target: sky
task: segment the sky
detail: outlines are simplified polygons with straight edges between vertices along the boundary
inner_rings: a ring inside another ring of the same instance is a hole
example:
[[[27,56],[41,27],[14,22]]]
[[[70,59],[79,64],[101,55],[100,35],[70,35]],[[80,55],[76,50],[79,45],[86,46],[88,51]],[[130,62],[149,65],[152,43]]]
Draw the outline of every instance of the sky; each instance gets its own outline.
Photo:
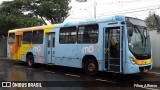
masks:
[[[72,8],[69,13],[69,15],[65,21],[63,22],[77,21],[95,19],[95,16],[97,17],[96,18],[106,17],[107,16],[122,15],[126,16],[135,17],[143,20],[149,15],[149,11],[151,13],[155,12],[156,14],[160,15],[160,0],[87,0],[87,2],[80,3],[75,0],[71,0],[71,3],[69,4]],[[0,3],[4,1],[12,1],[10,0],[0,0]],[[96,15],[95,15],[95,11],[96,11]],[[95,9],[94,7],[95,5]]]
[[[143,20],[151,13],[155,12],[156,14],[160,15],[160,0],[87,0],[87,2],[80,3],[75,0],[71,0],[70,6],[72,6],[72,8],[70,12],[70,16],[64,21],[66,22],[73,21],[77,21],[89,19],[94,19],[95,14],[94,13],[95,11],[94,6],[96,6],[96,18],[104,17],[108,16],[121,15],[133,17],[142,19]]]
[[[1,3],[4,1],[14,1],[12,0],[0,0],[0,4]]]

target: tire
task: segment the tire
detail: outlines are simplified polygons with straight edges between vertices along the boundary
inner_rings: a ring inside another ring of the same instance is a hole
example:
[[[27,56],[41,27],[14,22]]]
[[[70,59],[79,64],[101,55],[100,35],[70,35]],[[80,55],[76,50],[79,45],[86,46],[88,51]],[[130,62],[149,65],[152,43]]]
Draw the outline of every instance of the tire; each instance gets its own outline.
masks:
[[[85,67],[84,65],[85,72],[89,75],[96,75],[98,72],[98,65],[95,59],[91,58],[87,59],[87,61],[85,63]]]
[[[30,55],[27,55],[27,63],[29,67],[33,67],[34,65],[34,58],[32,54],[28,54]]]

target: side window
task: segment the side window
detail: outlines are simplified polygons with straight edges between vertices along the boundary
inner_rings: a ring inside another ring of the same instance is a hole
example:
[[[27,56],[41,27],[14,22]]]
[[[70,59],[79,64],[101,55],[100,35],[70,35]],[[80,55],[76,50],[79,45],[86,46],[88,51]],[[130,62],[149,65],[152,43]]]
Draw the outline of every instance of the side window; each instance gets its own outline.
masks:
[[[52,46],[53,47],[55,47],[55,33],[53,33],[52,36],[52,43],[53,41]]]
[[[43,35],[44,31],[42,30],[35,30],[37,31],[33,31],[32,43],[35,44],[42,44],[43,42]]]
[[[55,32],[54,32],[52,33],[51,33],[47,35],[48,41],[48,47],[55,47]]]
[[[94,44],[98,42],[98,24],[93,24],[91,25],[87,25],[79,26],[78,29],[78,43],[90,44]]]
[[[114,46],[115,46],[115,45],[120,43],[119,40],[120,33],[120,29],[119,28],[115,29],[117,28],[113,29],[108,29],[112,31],[110,31],[111,37],[111,45]]]
[[[64,28],[60,28],[60,36],[59,43],[61,44],[72,43],[76,43],[76,27],[62,27]]]
[[[23,39],[22,43],[25,44],[30,44],[32,39],[32,31],[25,31],[27,32],[23,32]]]
[[[15,33],[9,33],[9,37],[8,42],[10,44],[14,44],[15,37]]]
[[[48,47],[50,47],[51,41],[51,35],[49,34],[47,38],[48,38]]]

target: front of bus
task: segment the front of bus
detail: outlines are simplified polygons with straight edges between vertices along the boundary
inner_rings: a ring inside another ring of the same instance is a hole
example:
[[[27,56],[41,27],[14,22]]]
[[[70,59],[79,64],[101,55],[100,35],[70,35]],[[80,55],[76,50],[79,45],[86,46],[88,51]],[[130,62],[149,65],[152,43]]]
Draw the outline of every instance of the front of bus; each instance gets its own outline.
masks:
[[[143,72],[148,72],[146,71],[151,70],[152,66],[152,58],[151,45],[150,41],[149,32],[144,21],[134,18],[132,18],[126,17],[126,47],[127,48],[125,53],[126,57],[123,69],[125,74],[129,74]]]

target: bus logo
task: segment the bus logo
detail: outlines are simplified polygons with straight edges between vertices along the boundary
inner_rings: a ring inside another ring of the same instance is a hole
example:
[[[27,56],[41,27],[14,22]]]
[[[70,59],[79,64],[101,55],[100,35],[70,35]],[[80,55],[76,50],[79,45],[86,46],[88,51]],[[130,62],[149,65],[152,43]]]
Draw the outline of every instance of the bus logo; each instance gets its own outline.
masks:
[[[82,49],[82,54],[88,54],[98,51],[98,45],[96,45],[94,46],[83,47]]]
[[[33,51],[36,53],[40,53],[41,50],[42,52],[43,48],[42,46],[36,46],[38,47],[33,47]]]

